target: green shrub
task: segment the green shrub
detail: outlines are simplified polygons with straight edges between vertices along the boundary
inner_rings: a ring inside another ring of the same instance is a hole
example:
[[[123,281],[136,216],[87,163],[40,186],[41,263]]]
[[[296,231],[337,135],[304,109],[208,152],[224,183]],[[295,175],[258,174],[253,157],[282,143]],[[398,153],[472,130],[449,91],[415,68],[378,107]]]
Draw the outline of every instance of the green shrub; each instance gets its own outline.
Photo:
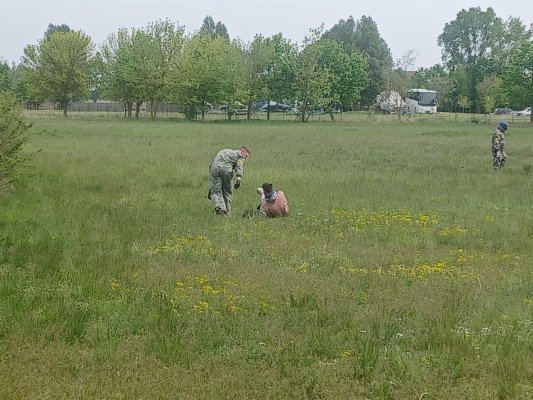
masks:
[[[17,177],[19,169],[26,159],[25,155],[22,153],[21,148],[27,138],[26,132],[29,127],[24,121],[20,107],[17,103],[14,96],[8,92],[4,92],[0,94],[0,194],[7,189],[13,188],[13,184]]]

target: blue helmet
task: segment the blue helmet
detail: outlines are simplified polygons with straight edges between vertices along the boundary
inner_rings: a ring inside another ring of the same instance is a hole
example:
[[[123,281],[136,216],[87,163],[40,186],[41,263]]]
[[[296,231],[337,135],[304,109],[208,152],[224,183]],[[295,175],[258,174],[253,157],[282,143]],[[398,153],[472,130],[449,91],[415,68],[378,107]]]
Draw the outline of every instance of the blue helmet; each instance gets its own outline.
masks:
[[[507,122],[505,121],[500,121],[498,125],[498,128],[501,128],[501,130],[506,131],[508,127]]]

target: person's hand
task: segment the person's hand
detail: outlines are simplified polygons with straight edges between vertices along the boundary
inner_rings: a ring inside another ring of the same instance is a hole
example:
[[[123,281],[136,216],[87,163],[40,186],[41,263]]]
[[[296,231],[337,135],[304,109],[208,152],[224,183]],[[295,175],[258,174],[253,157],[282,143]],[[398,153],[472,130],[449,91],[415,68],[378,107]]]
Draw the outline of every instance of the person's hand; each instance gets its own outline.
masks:
[[[235,184],[234,185],[234,189],[238,189],[240,187],[241,181],[242,180],[236,180]]]

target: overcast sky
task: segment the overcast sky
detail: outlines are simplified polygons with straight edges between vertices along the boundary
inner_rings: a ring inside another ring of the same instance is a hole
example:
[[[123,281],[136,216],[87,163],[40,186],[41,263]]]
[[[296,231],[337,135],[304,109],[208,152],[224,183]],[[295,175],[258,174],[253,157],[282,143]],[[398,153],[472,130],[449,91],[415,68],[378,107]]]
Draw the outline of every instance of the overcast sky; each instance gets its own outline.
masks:
[[[96,0],[89,1],[65,0],[37,0],[26,2],[1,0],[2,4],[0,15],[0,60],[19,63],[25,45],[38,43],[50,23],[57,25],[66,24],[72,29],[82,31],[91,37],[96,45],[103,43],[109,34],[117,32],[119,28],[141,28],[152,22],[167,18],[184,26],[187,33],[192,33],[200,28],[206,15],[210,15],[215,22],[220,21],[225,25],[231,38],[238,37],[247,43],[258,33],[267,37],[279,33],[295,42],[301,43],[310,30],[318,27],[323,23],[326,31],[341,19],[346,19],[351,15],[356,21],[364,15],[369,16],[377,23],[379,32],[388,45],[395,61],[412,48],[417,56],[415,68],[428,67],[441,62],[440,49],[437,45],[437,36],[442,33],[445,24],[455,19],[459,10],[479,6],[483,11],[492,6],[497,16],[505,20],[510,16],[519,17],[528,28],[533,21],[533,6],[529,0],[479,0],[475,1],[453,0],[409,0],[405,1],[375,0],[364,1],[350,0],[193,0]]]

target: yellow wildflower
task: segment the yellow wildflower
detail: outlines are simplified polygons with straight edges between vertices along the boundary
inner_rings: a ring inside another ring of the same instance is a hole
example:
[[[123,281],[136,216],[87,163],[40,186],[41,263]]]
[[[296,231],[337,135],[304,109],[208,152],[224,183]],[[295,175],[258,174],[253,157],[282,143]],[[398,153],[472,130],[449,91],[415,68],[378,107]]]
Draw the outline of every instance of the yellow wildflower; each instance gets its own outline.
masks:
[[[207,302],[203,301],[199,301],[198,303],[194,305],[194,308],[196,312],[202,313],[208,310],[209,306],[209,305]]]

